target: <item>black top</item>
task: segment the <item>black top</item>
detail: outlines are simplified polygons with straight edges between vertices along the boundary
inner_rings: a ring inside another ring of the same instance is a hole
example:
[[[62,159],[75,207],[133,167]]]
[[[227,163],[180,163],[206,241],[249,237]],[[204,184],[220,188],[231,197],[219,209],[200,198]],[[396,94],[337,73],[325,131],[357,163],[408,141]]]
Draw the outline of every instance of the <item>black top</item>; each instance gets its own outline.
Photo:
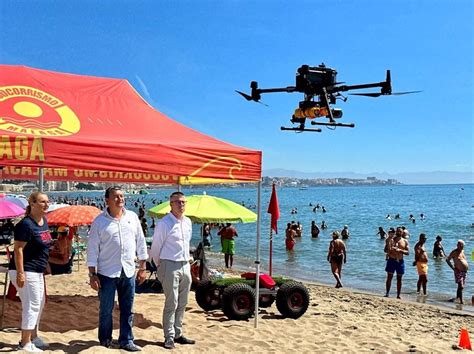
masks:
[[[36,223],[31,217],[27,216],[17,223],[14,230],[14,240],[26,242],[26,245],[23,250],[23,257],[24,271],[40,273],[44,273],[48,262],[49,255],[49,251],[51,244],[51,237],[46,218],[43,218],[43,225],[41,226]],[[13,255],[9,265],[9,269],[16,270],[15,260]]]

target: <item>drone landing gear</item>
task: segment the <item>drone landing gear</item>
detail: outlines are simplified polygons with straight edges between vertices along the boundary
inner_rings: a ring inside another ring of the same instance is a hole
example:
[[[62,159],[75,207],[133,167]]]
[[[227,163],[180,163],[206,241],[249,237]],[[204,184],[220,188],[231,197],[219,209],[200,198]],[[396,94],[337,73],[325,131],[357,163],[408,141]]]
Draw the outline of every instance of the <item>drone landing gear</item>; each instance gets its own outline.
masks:
[[[302,132],[306,131],[315,132],[322,132],[322,130],[320,129],[315,129],[300,127],[294,127],[288,128],[290,127],[283,127],[283,125],[280,129],[283,131],[291,131]]]
[[[327,122],[319,122],[311,121],[311,125],[317,125],[333,127],[347,127],[354,128],[356,124],[352,123],[345,123]]]

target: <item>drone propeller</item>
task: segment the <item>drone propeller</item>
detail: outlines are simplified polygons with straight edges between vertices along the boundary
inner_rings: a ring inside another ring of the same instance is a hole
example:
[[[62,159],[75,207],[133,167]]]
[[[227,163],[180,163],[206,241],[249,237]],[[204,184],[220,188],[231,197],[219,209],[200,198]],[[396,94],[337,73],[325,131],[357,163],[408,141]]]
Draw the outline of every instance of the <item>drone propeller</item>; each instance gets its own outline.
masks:
[[[417,93],[422,92],[423,91],[409,91],[405,92],[399,92],[387,94],[383,93],[353,93],[348,95],[354,95],[370,97],[379,97],[385,95],[401,95]]]
[[[249,95],[247,94],[237,90],[234,91],[236,92],[242,96],[248,101],[252,101],[254,99]]]
[[[248,101],[254,101],[268,107],[268,105],[260,101],[261,100],[256,100],[251,96],[247,94],[237,90],[234,91],[236,92],[246,99]]]

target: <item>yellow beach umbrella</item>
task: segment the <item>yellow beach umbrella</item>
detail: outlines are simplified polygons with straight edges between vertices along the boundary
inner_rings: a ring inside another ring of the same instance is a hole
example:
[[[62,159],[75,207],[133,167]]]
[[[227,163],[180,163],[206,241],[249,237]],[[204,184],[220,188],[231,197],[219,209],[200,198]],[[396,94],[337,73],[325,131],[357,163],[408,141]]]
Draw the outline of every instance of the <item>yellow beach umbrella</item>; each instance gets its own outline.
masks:
[[[255,222],[257,221],[257,214],[246,208],[232,201],[222,198],[206,195],[192,195],[185,198],[187,199],[185,215],[189,217],[194,223],[231,223],[240,222],[244,223]],[[154,217],[161,218],[171,211],[169,201],[167,201],[155,206],[148,210],[148,215]]]

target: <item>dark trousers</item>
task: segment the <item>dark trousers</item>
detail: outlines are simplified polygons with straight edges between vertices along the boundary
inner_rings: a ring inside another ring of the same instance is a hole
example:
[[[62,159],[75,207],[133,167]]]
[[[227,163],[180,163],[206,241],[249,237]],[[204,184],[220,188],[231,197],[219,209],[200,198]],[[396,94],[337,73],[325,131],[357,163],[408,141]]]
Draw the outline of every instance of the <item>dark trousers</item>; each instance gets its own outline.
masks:
[[[100,343],[103,344],[112,341],[113,319],[113,313],[115,294],[117,290],[120,313],[120,325],[119,344],[123,346],[133,342],[132,326],[133,324],[133,305],[135,290],[135,276],[127,278],[122,269],[122,272],[119,278],[112,278],[99,274],[98,275],[100,283],[99,298],[100,302],[99,317],[99,330],[98,334]]]

